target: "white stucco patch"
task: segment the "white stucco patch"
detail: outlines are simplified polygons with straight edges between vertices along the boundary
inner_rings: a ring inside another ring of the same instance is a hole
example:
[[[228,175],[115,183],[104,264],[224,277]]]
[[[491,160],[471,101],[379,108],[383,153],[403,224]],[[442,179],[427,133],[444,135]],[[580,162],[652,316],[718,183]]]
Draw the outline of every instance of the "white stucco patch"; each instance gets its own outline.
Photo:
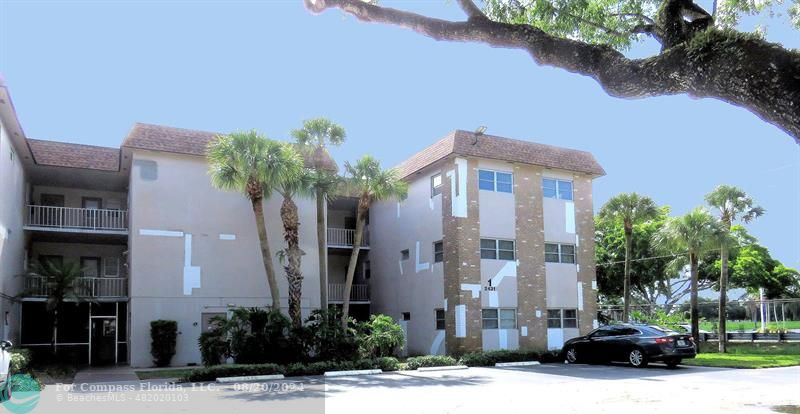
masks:
[[[432,196],[430,199],[429,197],[429,206],[430,210],[434,210],[434,200]]]
[[[568,201],[564,203],[565,207],[565,224],[566,222],[565,231],[567,233],[576,233],[575,226],[575,205],[573,201]]]
[[[495,291],[491,291],[487,292],[488,294],[489,307],[490,307],[494,308],[499,307],[499,300],[498,293],[495,289]]]
[[[598,320],[594,319],[592,323],[593,329],[597,329],[599,326]]]
[[[234,234],[219,234],[219,240],[223,240],[230,241],[236,240],[236,235]]]
[[[415,269],[416,273],[418,273],[423,270],[427,270],[430,268],[430,264],[427,262],[421,263],[420,260],[420,243],[418,240],[416,243],[416,258]]]
[[[527,326],[522,326],[520,329],[520,335],[523,336],[528,336],[528,330]]]
[[[597,281],[595,280],[593,280],[591,284],[593,290],[597,290]]]
[[[439,330],[436,335],[431,345],[429,352],[430,355],[438,355],[444,353],[439,351],[445,339],[445,330]]]
[[[201,288],[201,268],[196,266],[191,266],[192,254],[192,234],[187,233],[184,237],[184,256],[183,279],[183,295],[192,295],[192,288]]]
[[[461,284],[461,290],[467,290],[471,291],[472,297],[473,299],[478,298],[479,298],[480,294],[481,286],[480,284]]]
[[[466,337],[466,305],[455,305],[455,336],[460,338]]]
[[[452,216],[457,217],[467,217],[467,179],[468,175],[467,168],[467,160],[462,158],[455,158],[456,169],[448,171],[446,175],[451,181],[451,194]]]
[[[537,318],[541,318],[542,314],[541,310],[537,310],[536,309],[535,314]]]
[[[156,230],[158,229],[140,229],[139,234],[143,236],[151,236],[174,237],[183,237],[184,233],[180,231]]]
[[[508,330],[506,329],[499,329],[498,332],[498,336],[499,348],[503,350],[507,350],[508,348]]]
[[[399,269],[400,275],[403,275],[403,260],[398,260]]]
[[[396,215],[399,220],[400,217],[400,211],[401,203],[399,202],[397,202],[397,208]]]
[[[582,311],[584,306],[583,305],[583,283],[581,282],[577,282],[577,306],[579,311]]]
[[[564,330],[560,328],[547,328],[547,346],[548,350],[555,350],[559,349],[563,346],[564,340]]]
[[[443,309],[446,311],[448,307],[448,302],[446,297],[443,301]]]

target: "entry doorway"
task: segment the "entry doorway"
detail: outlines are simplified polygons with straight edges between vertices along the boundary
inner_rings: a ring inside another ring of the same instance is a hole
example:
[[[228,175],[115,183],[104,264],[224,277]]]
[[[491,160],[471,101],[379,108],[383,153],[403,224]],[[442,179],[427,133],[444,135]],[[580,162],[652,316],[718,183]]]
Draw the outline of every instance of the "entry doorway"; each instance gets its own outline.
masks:
[[[116,352],[117,345],[116,341],[117,335],[116,317],[91,317],[91,336],[90,340],[91,358],[91,366],[114,365],[117,359]]]

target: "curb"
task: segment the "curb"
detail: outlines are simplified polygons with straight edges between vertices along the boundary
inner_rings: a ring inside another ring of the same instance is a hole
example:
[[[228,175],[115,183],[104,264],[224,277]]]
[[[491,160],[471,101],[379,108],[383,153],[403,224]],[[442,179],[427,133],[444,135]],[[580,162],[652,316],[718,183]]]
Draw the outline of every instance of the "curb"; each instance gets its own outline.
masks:
[[[440,371],[459,370],[468,369],[469,367],[465,365],[455,365],[454,366],[450,366],[428,367],[421,367],[416,370],[422,372],[436,371]]]
[[[263,375],[247,376],[225,377],[221,377],[216,379],[216,383],[230,383],[239,382],[258,381],[267,380],[284,379],[284,375],[280,374],[276,374],[272,375]]]
[[[328,371],[324,373],[324,376],[329,377],[347,376],[362,375],[366,375],[381,374],[383,371],[380,369],[366,369],[364,370],[358,370],[336,371]]]
[[[506,367],[527,366],[533,366],[540,365],[540,362],[536,361],[519,361],[517,362],[513,362],[497,363],[496,362],[495,367]]]

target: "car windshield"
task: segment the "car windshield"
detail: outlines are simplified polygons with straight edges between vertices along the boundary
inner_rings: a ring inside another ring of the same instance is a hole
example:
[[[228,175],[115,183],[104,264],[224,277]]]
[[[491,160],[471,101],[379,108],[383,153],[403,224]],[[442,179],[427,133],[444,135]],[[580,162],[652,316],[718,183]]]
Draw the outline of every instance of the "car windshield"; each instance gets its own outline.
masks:
[[[648,327],[650,328],[657,331],[662,334],[667,335],[677,334],[678,332],[675,331],[671,329],[665,327],[653,325],[652,325]]]

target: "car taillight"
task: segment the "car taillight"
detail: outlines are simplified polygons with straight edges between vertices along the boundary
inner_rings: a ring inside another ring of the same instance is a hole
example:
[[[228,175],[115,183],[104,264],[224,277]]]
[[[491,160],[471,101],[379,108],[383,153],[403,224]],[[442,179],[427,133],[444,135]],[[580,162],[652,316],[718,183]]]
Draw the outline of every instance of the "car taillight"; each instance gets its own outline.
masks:
[[[656,338],[655,341],[658,344],[663,344],[670,343],[672,342],[672,338],[666,337],[662,337],[664,338]]]
[[[693,337],[689,337],[688,340],[692,342],[694,342],[694,338]]]

